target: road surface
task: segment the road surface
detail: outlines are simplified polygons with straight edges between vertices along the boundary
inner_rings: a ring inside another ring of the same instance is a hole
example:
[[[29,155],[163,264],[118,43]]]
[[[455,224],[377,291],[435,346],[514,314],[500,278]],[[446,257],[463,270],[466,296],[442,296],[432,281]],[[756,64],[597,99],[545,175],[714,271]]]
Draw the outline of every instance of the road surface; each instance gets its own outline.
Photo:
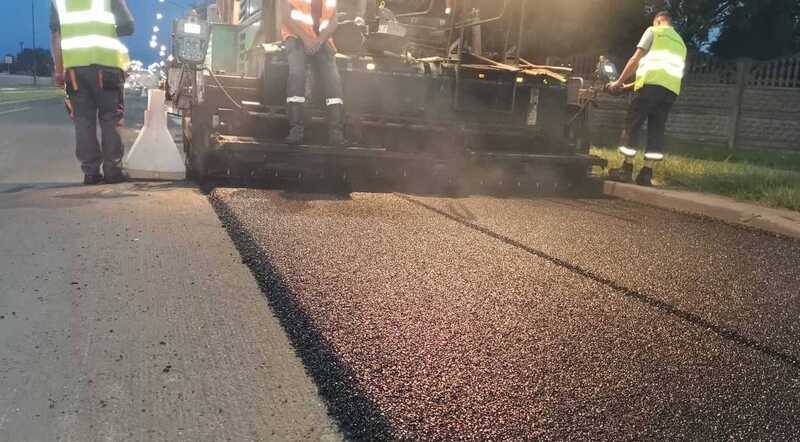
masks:
[[[94,188],[77,187],[67,127],[58,119],[58,103],[44,103],[34,112],[0,116],[3,138],[20,140],[3,146],[0,155],[14,155],[28,170],[0,161],[0,177],[7,189],[0,197],[0,437],[15,440],[375,440],[796,440],[800,435],[800,242],[617,200],[592,199],[471,197],[454,199],[415,195],[358,193],[344,196],[222,187],[201,192],[189,184],[134,183]],[[36,176],[37,167],[53,168]]]
[[[314,385],[207,200],[206,196],[190,185],[147,183],[86,187],[78,185],[82,177],[73,156],[73,135],[59,101],[19,105],[0,117],[0,287],[0,441],[157,441],[338,440],[342,439]],[[125,138],[130,142],[134,134],[127,130]]]

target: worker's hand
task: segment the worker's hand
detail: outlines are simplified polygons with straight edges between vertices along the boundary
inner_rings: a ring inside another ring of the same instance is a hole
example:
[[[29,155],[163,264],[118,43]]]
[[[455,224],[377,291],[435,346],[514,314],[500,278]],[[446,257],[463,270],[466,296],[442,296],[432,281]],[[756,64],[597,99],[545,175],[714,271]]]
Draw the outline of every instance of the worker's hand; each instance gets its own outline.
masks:
[[[70,99],[68,99],[68,98],[64,100],[65,107],[68,114],[71,119],[74,119],[74,108]]]
[[[65,74],[62,72],[58,73],[54,73],[53,76],[53,82],[55,86],[62,88],[65,86]]]
[[[323,42],[318,39],[316,39],[311,41],[311,42],[306,44],[306,51],[308,55],[315,55],[320,49],[323,43]]]
[[[609,92],[614,93],[619,92],[623,87],[623,83],[618,80],[619,81],[615,81],[608,84],[607,88]]]

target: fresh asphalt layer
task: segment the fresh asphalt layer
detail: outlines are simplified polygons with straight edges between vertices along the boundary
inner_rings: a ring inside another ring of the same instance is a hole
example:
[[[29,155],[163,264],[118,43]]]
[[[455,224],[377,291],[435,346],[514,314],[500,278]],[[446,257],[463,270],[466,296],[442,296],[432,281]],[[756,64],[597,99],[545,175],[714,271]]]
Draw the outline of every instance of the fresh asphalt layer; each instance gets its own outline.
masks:
[[[211,195],[211,201],[319,387],[343,430],[352,439],[453,440],[579,440],[682,439],[793,440],[800,436],[800,366],[799,329],[800,242],[621,201],[601,200],[464,198],[452,199],[386,194],[354,194],[347,198],[245,189],[217,189]]]

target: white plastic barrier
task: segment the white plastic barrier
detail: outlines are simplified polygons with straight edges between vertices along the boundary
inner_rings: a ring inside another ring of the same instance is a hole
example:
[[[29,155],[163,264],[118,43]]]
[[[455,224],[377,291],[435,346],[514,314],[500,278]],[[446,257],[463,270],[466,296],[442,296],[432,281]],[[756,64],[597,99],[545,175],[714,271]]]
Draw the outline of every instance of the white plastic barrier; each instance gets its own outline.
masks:
[[[167,115],[165,105],[165,91],[151,88],[148,92],[148,107],[145,111],[144,124],[135,142],[123,163],[125,169],[130,177],[136,179],[181,180],[186,179],[186,170],[184,161],[179,150],[167,125]]]

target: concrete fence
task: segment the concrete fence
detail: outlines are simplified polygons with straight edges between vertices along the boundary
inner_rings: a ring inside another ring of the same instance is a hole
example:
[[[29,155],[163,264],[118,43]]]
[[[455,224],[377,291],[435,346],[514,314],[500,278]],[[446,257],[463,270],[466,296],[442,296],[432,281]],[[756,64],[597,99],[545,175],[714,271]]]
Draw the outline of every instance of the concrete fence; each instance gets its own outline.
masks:
[[[675,105],[667,127],[668,137],[673,141],[726,146],[732,148],[792,150],[800,153],[800,54],[794,56],[766,62],[748,60],[726,61],[703,55],[695,55],[690,58],[682,93]],[[630,98],[603,97],[599,101],[599,108],[593,109],[590,115],[591,126],[596,138],[607,142],[616,139],[620,134]],[[574,66],[583,66],[581,70],[591,69],[591,63],[581,62]],[[587,76],[586,72],[576,69],[576,74]]]

